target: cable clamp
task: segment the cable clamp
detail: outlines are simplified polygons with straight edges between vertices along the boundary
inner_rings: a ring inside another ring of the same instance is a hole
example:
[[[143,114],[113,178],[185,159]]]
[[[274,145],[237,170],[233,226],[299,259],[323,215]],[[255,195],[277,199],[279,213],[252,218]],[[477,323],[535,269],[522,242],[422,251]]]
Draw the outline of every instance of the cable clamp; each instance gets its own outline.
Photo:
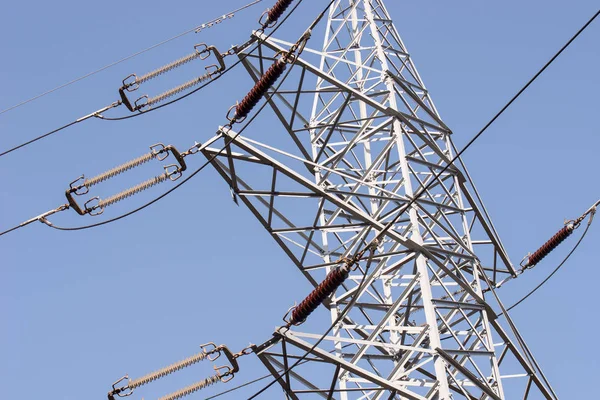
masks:
[[[170,164],[163,167],[167,176],[171,181],[175,181],[179,179],[182,175],[182,171],[180,167],[178,165],[174,164]]]
[[[114,400],[114,395],[117,395],[119,397],[127,397],[133,394],[133,390],[127,385],[119,387],[117,387],[118,384],[126,380],[128,381],[129,379],[129,375],[125,375],[119,379],[112,384],[112,389],[108,394],[108,399],[110,400]]]
[[[104,208],[100,206],[100,198],[99,196],[95,196],[84,203],[84,205],[85,213],[90,215],[92,216],[96,216],[100,215],[104,212]],[[88,205],[91,203],[96,203],[92,205]]]
[[[222,351],[225,355],[229,362],[231,366],[221,366],[219,367],[215,366],[213,367],[217,374],[217,375],[223,383],[230,381],[239,370],[239,365],[237,359],[239,356],[244,354],[245,348],[239,353],[233,354],[226,345],[222,345],[217,347],[218,351]],[[224,373],[219,372],[224,369],[227,371]]]
[[[295,323],[292,323],[291,319],[289,317],[292,312],[297,308],[297,302],[294,302],[294,305],[289,308],[285,314],[282,319],[286,324],[286,328],[287,326],[288,328],[293,325],[296,326],[300,325],[306,320],[299,321]]]

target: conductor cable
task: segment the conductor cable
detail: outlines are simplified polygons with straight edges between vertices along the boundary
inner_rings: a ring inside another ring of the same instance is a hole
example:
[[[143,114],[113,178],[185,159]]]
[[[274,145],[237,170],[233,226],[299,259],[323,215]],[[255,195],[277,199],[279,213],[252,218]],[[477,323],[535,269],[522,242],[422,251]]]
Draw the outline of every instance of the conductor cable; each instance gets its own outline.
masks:
[[[41,135],[35,138],[0,153],[0,157],[1,157],[19,149],[63,130],[78,123],[82,122],[93,117],[100,117],[102,113],[111,109],[119,106],[122,104],[121,101],[116,101],[110,105],[102,108],[94,112],[77,119],[69,123],[51,131]]]

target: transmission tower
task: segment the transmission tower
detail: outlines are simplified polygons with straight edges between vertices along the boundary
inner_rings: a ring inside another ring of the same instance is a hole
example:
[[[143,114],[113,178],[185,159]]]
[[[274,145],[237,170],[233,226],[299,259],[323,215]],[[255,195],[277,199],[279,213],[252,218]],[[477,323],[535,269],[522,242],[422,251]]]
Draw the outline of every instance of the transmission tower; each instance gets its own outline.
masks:
[[[342,261],[368,245],[379,232],[385,232],[371,255],[368,251],[336,292],[321,303],[330,311],[332,321],[341,320],[317,346],[326,327],[311,320],[276,330],[272,339],[254,350],[291,399],[314,397],[345,399],[478,399],[557,398],[522,338],[506,314],[500,317],[501,306],[492,287],[517,274],[462,163],[449,165],[455,153],[451,131],[443,122],[381,0],[337,0],[329,11],[322,48],[316,50],[316,32],[282,85],[270,88],[268,101],[281,125],[253,130],[251,137],[226,127],[218,133],[229,146],[222,154],[208,146],[203,151],[232,189],[233,197],[247,206],[309,282],[316,287]],[[258,53],[239,53],[251,77],[257,82],[280,53],[294,44],[255,33],[261,44]],[[297,368],[280,374],[306,353],[310,353]]]

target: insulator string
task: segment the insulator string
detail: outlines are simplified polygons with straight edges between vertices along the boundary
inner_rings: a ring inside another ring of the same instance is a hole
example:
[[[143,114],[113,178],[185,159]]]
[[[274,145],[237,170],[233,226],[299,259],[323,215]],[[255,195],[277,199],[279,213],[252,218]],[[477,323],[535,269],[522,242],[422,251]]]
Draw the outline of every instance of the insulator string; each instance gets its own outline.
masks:
[[[538,263],[552,251],[568,237],[572,234],[575,228],[573,224],[567,224],[532,254],[528,258],[527,262],[522,266],[526,268],[530,268],[534,266]]]
[[[99,201],[97,205],[93,209],[102,209],[143,191],[148,189],[165,181],[169,178],[169,174],[166,171],[165,173],[149,179],[131,188]]]
[[[83,186],[89,188],[115,176],[134,168],[135,168],[157,157],[159,153],[155,152],[150,152],[130,161],[119,166],[113,168],[107,171],[92,178],[87,179],[83,182]]]
[[[166,367],[154,372],[148,374],[142,377],[132,380],[128,384],[129,389],[134,389],[147,384],[153,381],[161,378],[182,369],[190,366],[203,360],[207,357],[207,353],[203,351],[196,354],[178,362],[172,364]]]
[[[591,225],[595,211],[593,211],[590,215],[587,226],[579,239],[573,248],[556,268],[541,282],[533,289],[515,303],[506,309],[506,313],[511,310],[520,304],[532,295],[546,283],[551,277],[557,273],[570,257],[576,250],[585,237]],[[502,312],[497,315],[500,316],[504,314],[504,312]]]
[[[170,71],[194,60],[202,56],[201,52],[194,52],[175,61],[148,73],[140,77],[136,78],[134,82],[129,83],[124,86],[128,87],[134,85],[138,85],[148,81],[155,78],[160,75]]]
[[[293,309],[288,325],[298,325],[305,321],[308,316],[327,298],[333,294],[345,280],[348,276],[349,272],[349,267],[346,265],[338,267],[330,271],[322,282],[297,306]]]
[[[234,120],[243,120],[267,92],[269,88],[273,85],[286,69],[286,63],[284,59],[280,58],[272,64],[256,83],[253,87],[237,106],[235,108]]]
[[[162,397],[158,400],[175,400],[189,395],[195,392],[213,384],[221,380],[221,376],[218,374],[209,377],[198,382],[173,393]]]
[[[268,103],[264,103],[259,109],[241,129],[217,152],[187,177],[172,188],[157,197],[135,209],[110,219],[96,223],[75,227],[63,227],[55,225],[46,219],[42,221],[49,227],[57,230],[68,231],[75,231],[89,229],[108,224],[123,219],[148,207],[161,200],[179,188],[193,178],[209,165],[217,157],[230,146],[230,145],[258,116]],[[171,104],[191,95],[203,87],[215,81],[228,71],[240,63],[251,54],[255,52],[259,45],[256,45],[253,49],[230,67],[214,79],[210,81],[198,88],[176,99],[149,110],[147,111],[153,111]],[[276,32],[292,15],[304,0],[300,0],[277,26],[267,35],[267,39]],[[6,230],[0,233],[1,236],[17,229],[25,225],[20,225]],[[102,118],[109,120],[118,120],[131,118],[141,114],[139,114],[118,118]],[[275,89],[275,92],[286,78],[289,73],[289,71]],[[329,8],[332,2],[330,2],[325,10]],[[66,204],[64,209],[69,209]]]
[[[150,98],[146,103],[139,106],[138,109],[151,106],[155,104],[163,101],[181,92],[197,85],[211,78],[212,78],[213,73],[207,73],[202,75],[165,92],[157,96]]]
[[[270,24],[274,23],[282,16],[285,11],[294,0],[278,0],[272,8],[268,10],[267,15],[267,20],[263,25],[263,28]]]

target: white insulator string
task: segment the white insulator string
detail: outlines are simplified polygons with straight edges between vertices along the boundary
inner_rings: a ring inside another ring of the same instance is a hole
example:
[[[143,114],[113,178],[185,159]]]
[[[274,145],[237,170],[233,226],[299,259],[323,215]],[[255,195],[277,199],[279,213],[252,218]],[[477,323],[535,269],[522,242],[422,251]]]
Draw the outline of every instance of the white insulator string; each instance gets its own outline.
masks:
[[[189,395],[195,392],[215,383],[222,379],[218,374],[217,374],[193,384],[171,394],[162,397],[158,400],[175,400]]]
[[[202,54],[199,52],[194,52],[171,63],[159,68],[144,75],[135,79],[135,81],[127,86],[143,83],[156,77],[169,71],[179,67],[195,59],[200,57]]]
[[[165,181],[169,178],[169,174],[165,172],[162,174],[147,180],[131,188],[103,200],[100,200],[95,208],[103,209],[104,208],[136,194],[152,187]]]
[[[82,185],[88,188],[129,170],[139,166],[155,158],[159,154],[155,152],[150,152],[126,163],[111,169],[90,179],[86,179]]]
[[[173,373],[203,360],[208,356],[205,352],[199,352],[199,353],[178,362],[172,364],[164,368],[151,373],[139,378],[132,380],[127,384],[130,389],[134,389]]]
[[[199,84],[204,81],[208,80],[212,77],[213,73],[207,73],[191,80],[150,99],[144,104],[139,107],[147,107],[152,105],[163,101],[172,96],[190,88]]]

